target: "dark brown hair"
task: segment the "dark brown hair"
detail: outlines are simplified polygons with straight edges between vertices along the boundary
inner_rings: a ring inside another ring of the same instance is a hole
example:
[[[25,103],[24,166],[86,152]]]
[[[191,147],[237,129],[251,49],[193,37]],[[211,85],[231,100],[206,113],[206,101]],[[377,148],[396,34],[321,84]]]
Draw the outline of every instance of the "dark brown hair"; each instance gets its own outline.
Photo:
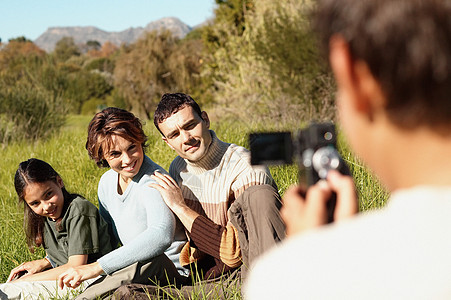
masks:
[[[146,147],[147,137],[144,133],[141,121],[130,112],[119,108],[109,107],[96,114],[91,121],[88,127],[88,135],[86,144],[86,148],[91,159],[93,159],[99,167],[109,167],[108,163],[105,158],[105,154],[109,150],[113,143],[112,137],[115,135],[119,136],[133,143],[140,144],[144,152]]]
[[[186,94],[182,93],[167,93],[162,96],[161,100],[156,109],[154,116],[154,124],[159,131],[164,137],[164,135],[159,128],[159,124],[172,115],[187,106],[191,106],[196,114],[202,119],[202,113],[199,105],[195,102],[193,98]]]
[[[387,100],[386,109],[392,122],[402,127],[411,128],[424,125],[433,128],[446,128],[451,122],[451,2],[442,0],[319,0],[315,25],[323,50],[328,54],[330,38],[335,35],[343,37],[348,43],[353,60],[362,60],[368,65],[373,75],[379,82]]]

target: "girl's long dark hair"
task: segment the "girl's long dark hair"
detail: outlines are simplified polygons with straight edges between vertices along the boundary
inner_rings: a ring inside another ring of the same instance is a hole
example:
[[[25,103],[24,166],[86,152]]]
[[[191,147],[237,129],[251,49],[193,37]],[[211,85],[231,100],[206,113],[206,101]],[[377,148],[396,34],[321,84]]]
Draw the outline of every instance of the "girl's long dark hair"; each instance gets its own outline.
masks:
[[[44,230],[45,217],[38,215],[29,207],[24,198],[25,194],[25,190],[28,185],[34,183],[42,183],[50,181],[57,183],[60,176],[49,164],[41,160],[35,158],[31,158],[26,161],[21,162],[15,174],[14,181],[15,189],[19,199],[19,203],[23,204],[24,210],[24,228],[26,235],[26,242],[31,252],[34,252],[34,247],[44,246],[44,238],[43,234]],[[74,197],[66,191],[66,189],[62,186],[62,191],[64,198],[65,206],[72,201]]]

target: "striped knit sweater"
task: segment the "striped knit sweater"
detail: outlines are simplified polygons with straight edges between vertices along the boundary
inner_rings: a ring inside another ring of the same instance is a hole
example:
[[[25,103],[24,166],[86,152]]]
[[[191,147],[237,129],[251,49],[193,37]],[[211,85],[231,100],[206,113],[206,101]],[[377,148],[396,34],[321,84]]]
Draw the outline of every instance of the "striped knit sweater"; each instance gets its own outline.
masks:
[[[190,236],[191,241],[186,244],[180,255],[180,263],[185,266],[194,261],[202,258],[206,254],[214,258],[215,264],[206,274],[206,276],[216,276],[227,270],[235,268],[241,265],[241,254],[237,231],[229,221],[228,210],[231,204],[249,185],[268,184],[276,186],[267,167],[259,167],[250,165],[250,152],[242,147],[220,141],[211,130],[212,141],[205,156],[199,161],[193,163],[178,156],[174,159],[169,169],[170,175],[176,179],[181,189],[187,205],[201,215],[194,221]]]

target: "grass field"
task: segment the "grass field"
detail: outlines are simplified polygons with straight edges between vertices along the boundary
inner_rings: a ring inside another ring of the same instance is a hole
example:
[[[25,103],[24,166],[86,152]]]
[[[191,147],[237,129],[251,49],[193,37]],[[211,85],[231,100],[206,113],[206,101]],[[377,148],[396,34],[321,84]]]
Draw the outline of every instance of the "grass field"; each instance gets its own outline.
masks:
[[[98,169],[94,162],[90,160],[84,147],[86,140],[86,133],[87,125],[91,117],[79,116],[71,116],[62,131],[46,141],[40,141],[34,144],[24,143],[25,142],[11,144],[5,147],[0,146],[2,155],[2,164],[0,171],[0,282],[5,282],[11,269],[24,261],[42,258],[43,254],[42,249],[33,254],[28,251],[22,227],[23,217],[23,209],[17,205],[17,199],[13,185],[13,177],[19,163],[29,158],[34,157],[44,160],[51,164],[62,177],[69,192],[79,193],[97,205],[96,194],[98,181],[106,169]],[[345,142],[341,140],[339,144],[343,156],[350,166],[353,173],[360,198],[360,207],[362,211],[378,208],[384,205],[388,195],[357,158],[352,155],[347,148]],[[227,121],[213,123],[211,127],[221,140],[248,147],[247,135],[252,131],[263,131],[267,129],[261,125],[251,125],[234,122]],[[149,146],[147,150],[147,155],[167,170],[170,163],[175,156],[174,152],[165,145],[150,120],[145,126],[145,131],[149,137]],[[277,183],[281,194],[297,180],[297,168],[293,166],[271,167],[271,172]],[[202,299],[202,294],[197,298]]]

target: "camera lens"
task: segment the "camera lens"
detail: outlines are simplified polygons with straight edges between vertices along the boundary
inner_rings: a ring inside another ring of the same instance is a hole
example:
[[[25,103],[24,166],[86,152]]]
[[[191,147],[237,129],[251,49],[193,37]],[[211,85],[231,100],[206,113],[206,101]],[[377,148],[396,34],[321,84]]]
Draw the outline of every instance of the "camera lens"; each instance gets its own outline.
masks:
[[[329,170],[334,169],[338,169],[340,166],[340,157],[338,153],[335,148],[331,147],[322,147],[315,151],[312,158],[312,164],[317,173],[320,178],[325,179]]]

